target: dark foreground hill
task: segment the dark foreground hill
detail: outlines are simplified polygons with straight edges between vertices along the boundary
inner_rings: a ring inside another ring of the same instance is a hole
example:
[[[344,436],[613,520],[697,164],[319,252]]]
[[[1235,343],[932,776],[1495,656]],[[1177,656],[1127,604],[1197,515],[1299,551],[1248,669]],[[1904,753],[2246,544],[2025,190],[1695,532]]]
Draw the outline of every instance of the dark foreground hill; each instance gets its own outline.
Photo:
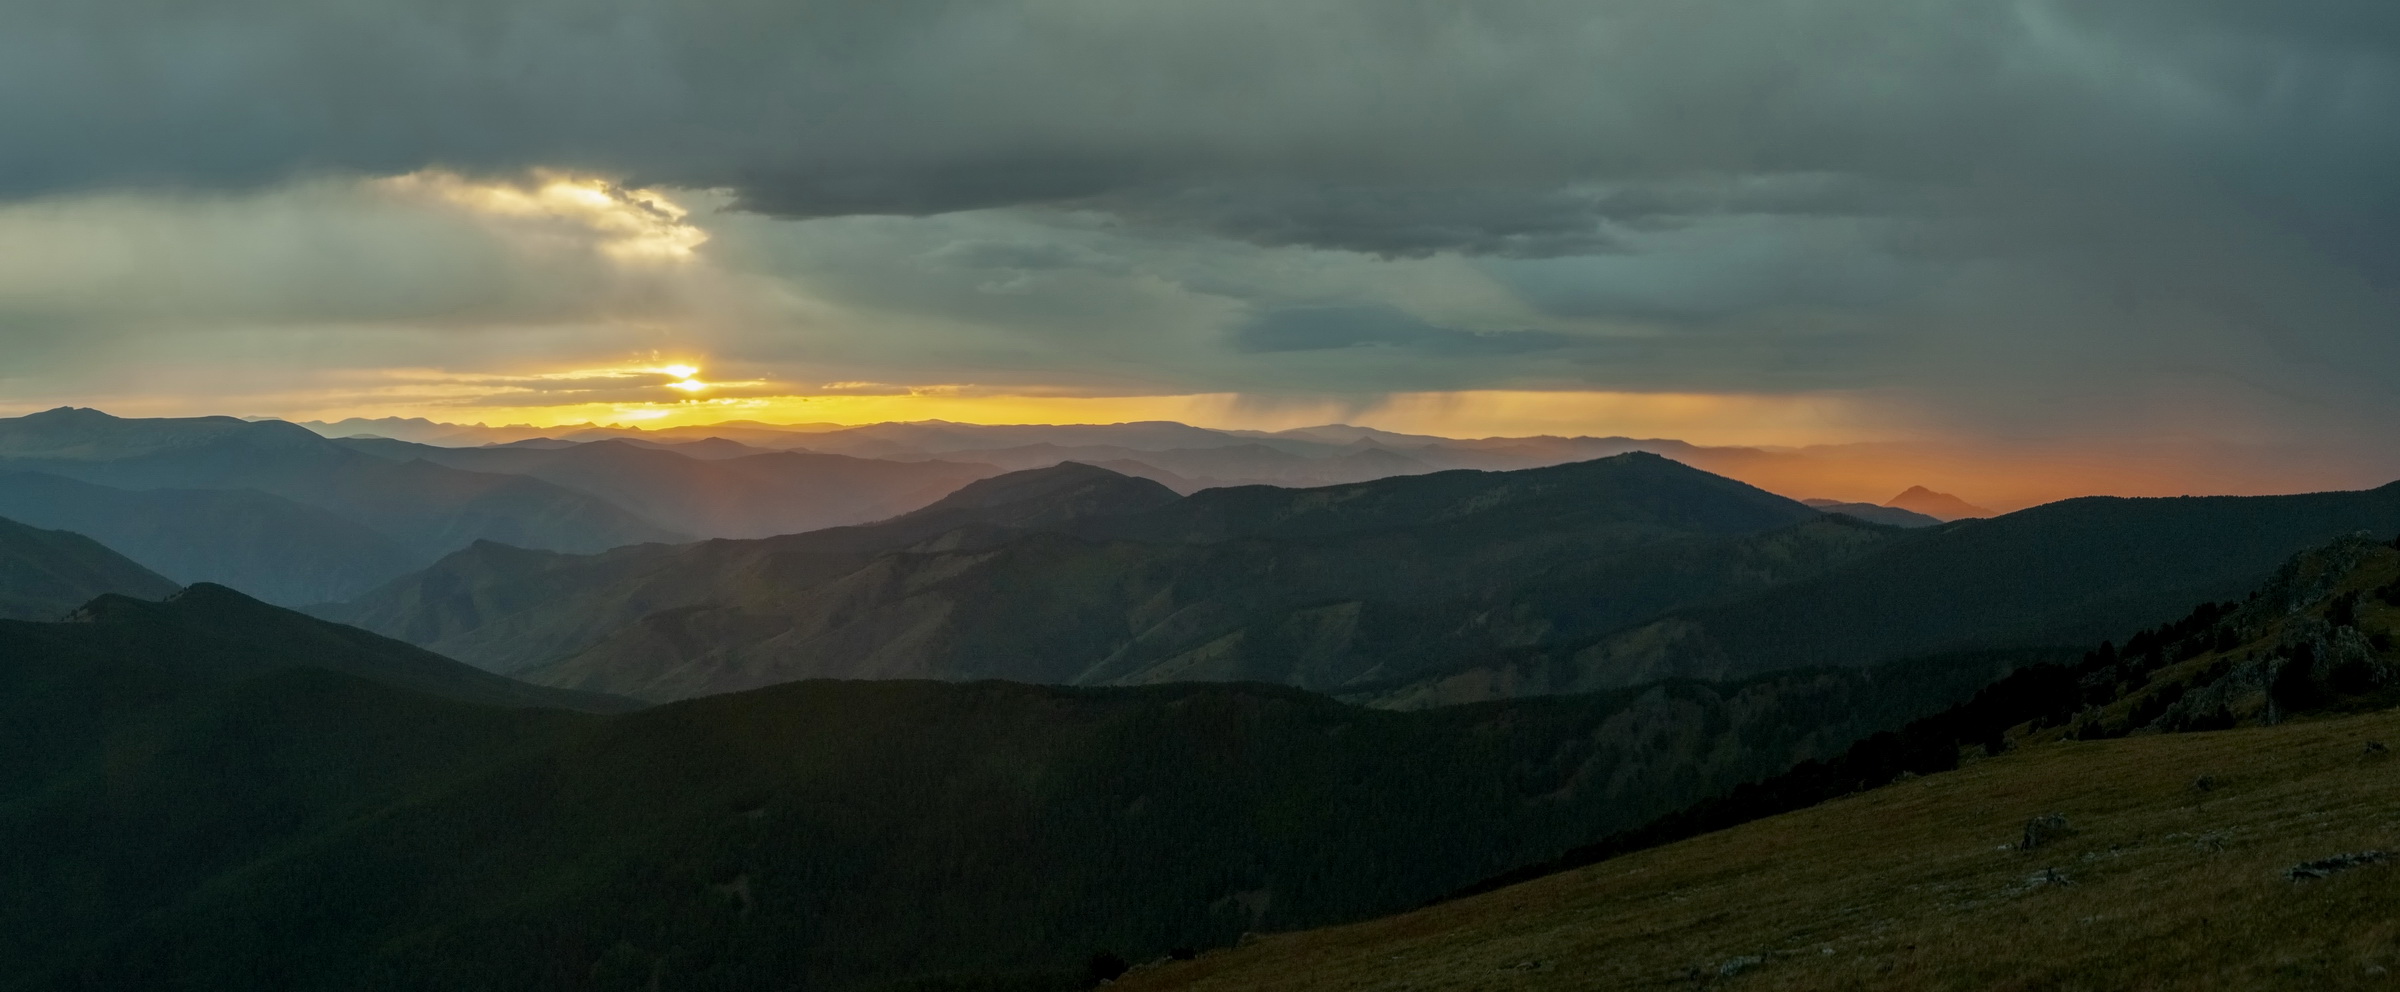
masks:
[[[550,707],[599,712],[623,712],[639,707],[628,699],[525,684],[477,669],[388,638],[269,605],[222,586],[201,583],[151,601],[121,594],[100,595],[58,622],[0,622],[0,649],[13,663],[31,665],[45,658],[73,672],[114,671],[139,672],[169,688],[227,683],[285,671],[307,670],[337,673],[444,699],[506,707]]]
[[[1871,555],[1743,597],[1681,610],[1613,634],[1489,658],[1378,696],[1388,704],[1461,701],[1542,691],[1585,691],[1675,676],[1717,678],[1787,667],[1876,663],[1955,650],[2079,646],[2126,635],[2161,616],[2177,615],[2194,602],[2245,596],[2293,554],[2347,534],[2400,532],[2400,482],[2373,490],[2269,497],[2085,498],[2054,503],[1987,520],[1966,520],[1909,532]]]
[[[2390,923],[2399,913],[2400,827],[2391,820],[2400,695],[2400,550],[2357,539],[2299,555],[2245,601],[2203,604],[2184,618],[2090,653],[2077,665],[2026,668],[1958,707],[1598,846],[1574,868],[1370,924],[1272,937],[1248,946],[1135,972],[1120,989],[1348,990],[1405,987],[1550,989],[1680,987],[1837,988],[2383,988],[2400,962]]]
[[[1899,531],[1823,515],[1801,504],[1647,454],[1517,472],[1443,472],[1320,489],[1228,488],[1178,498],[1161,485],[1074,463],[982,481],[920,513],[877,525],[750,542],[719,542],[570,559],[479,547],[355,603],[319,612],[535,681],[664,700],[814,677],[978,679],[1116,685],[1195,680],[1273,682],[1326,691],[1400,678],[1497,648],[1620,628],[1678,605],[1705,602],[1812,573],[1898,538]]]
[[[951,976],[967,987],[1049,988],[1079,985],[1096,950],[1136,959],[1231,942],[1241,932],[1321,925],[1391,912],[1669,811],[1960,697],[1999,663],[1783,675],[1727,687],[1693,683],[1419,713],[1369,711],[1291,690],[1242,684],[1080,689],[1000,684],[805,682],[610,716],[476,705],[391,687],[427,660],[204,587],[168,605],[103,600],[70,624],[0,624],[0,852],[0,988],[507,989],[885,988]],[[241,651],[243,630],[271,641]]]
[[[175,583],[146,569],[85,536],[65,531],[45,530],[0,517],[0,619],[54,620],[91,598],[108,594],[154,599],[170,595],[178,588]]]
[[[2388,712],[2285,726],[2041,746],[1748,825],[1396,917],[1343,928],[1267,936],[1251,945],[1132,973],[1111,986],[1113,992],[1357,992],[1395,988],[1553,990],[1618,989],[2386,989],[2400,966],[2390,924],[2400,910],[2400,832],[2391,817],[2395,759],[2371,744],[2400,740],[2400,716]],[[2027,825],[2055,815],[2066,828],[2026,850]]]

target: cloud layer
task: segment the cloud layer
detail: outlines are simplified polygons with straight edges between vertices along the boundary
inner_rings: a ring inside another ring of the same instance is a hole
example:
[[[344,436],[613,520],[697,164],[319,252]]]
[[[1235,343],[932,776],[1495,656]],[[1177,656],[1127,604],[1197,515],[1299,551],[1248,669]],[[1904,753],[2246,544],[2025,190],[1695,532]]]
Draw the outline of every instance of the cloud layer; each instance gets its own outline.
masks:
[[[259,412],[393,368],[516,377],[677,354],[710,358],[714,376],[799,391],[838,381],[1080,392],[1336,398],[1477,389],[1643,391],[1751,396],[1845,394],[1926,435],[2223,439],[2336,445],[2400,475],[2400,385],[2400,61],[2400,8],[2373,0],[1834,0],[1392,3],[1381,0],[879,0],[435,0],[86,3],[0,0],[0,341],[10,399],[160,387],[194,363],[213,368],[205,393]]]

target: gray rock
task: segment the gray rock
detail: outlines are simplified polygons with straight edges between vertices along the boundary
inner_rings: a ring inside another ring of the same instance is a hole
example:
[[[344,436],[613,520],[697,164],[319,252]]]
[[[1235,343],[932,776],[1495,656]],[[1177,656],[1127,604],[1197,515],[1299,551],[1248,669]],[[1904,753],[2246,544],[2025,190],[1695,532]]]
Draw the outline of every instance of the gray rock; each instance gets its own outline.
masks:
[[[2302,863],[2286,870],[2285,875],[2288,880],[2296,882],[2324,878],[2338,872],[2383,862],[2395,858],[2391,852],[2375,850],[2369,851],[2348,853]]]
[[[2032,818],[2024,826],[2018,850],[2031,851],[2064,837],[2071,836],[2076,833],[2062,813],[2052,813]]]

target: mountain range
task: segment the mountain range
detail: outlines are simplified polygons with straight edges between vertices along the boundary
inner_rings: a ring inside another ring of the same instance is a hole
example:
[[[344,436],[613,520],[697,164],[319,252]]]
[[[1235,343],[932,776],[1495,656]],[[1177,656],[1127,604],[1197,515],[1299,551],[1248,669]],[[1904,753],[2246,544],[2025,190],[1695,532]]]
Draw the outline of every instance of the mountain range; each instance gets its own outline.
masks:
[[[482,545],[352,603],[317,612],[536,681],[665,700],[813,677],[995,679],[1069,684],[1136,684],[1173,680],[1258,680],[1331,691],[1398,678],[1476,648],[1620,627],[1672,606],[1766,585],[1895,539],[1898,531],[1854,522],[1650,455],[1509,473],[1453,471],[1319,489],[1230,487],[1179,497],[1159,484],[1073,463],[981,481],[926,509],[885,523],[753,541],[626,549],[596,556],[539,555]]]
[[[968,483],[1000,472],[988,464],[936,460],[897,462],[834,455],[779,451],[707,449],[704,442],[660,447],[619,439],[536,447],[522,444],[494,447],[448,448],[384,439],[348,438],[333,443],[396,463],[420,461],[473,472],[528,477],[603,499],[648,521],[681,533],[718,538],[764,537],[880,520],[922,507]]]
[[[661,701],[812,677],[983,679],[1097,685],[1200,679],[1266,681],[1398,708],[1599,689],[1683,676],[1722,678],[1786,668],[1871,664],[1981,650],[2057,648],[2123,632],[2177,604],[2247,588],[2294,551],[2347,532],[2400,529],[2400,488],[2306,496],[2069,501],[2002,517],[1903,530],[1831,514],[1645,453],[1515,472],[1450,471],[1308,490],[1232,486],[1179,497],[1155,484],[1076,464],[998,477],[889,523],[767,539],[562,556],[482,544],[364,598],[317,611],[530,680]],[[1001,514],[1015,502],[1044,510],[1039,518]]]
[[[1401,713],[1370,711],[1289,689],[1234,683],[1097,690],[994,683],[804,681],[611,716],[624,701],[515,684],[389,641],[200,585],[164,603],[102,596],[65,623],[0,622],[0,850],[1,988],[317,989],[518,988],[1077,988],[1094,951],[1142,958],[1230,943],[1244,931],[1312,926],[1402,910],[1488,875],[1543,859],[1936,708],[1998,672],[1988,665],[1791,673],[1735,684],[1675,683],[1616,693]]]
[[[1925,872],[2051,780],[2116,781],[2159,809],[2120,832],[2095,791],[2059,792],[2105,834],[2006,899],[2049,897],[2053,874],[2106,891],[2201,878],[2144,847],[2174,815],[2157,779],[2089,758],[2116,739],[2281,731],[2398,702],[2400,487],[2294,496],[2068,500],[2000,516],[1942,522],[1813,506],[1643,451],[1527,469],[1439,469],[1317,487],[1185,486],[1073,460],[1017,471],[963,457],[896,460],[772,449],[754,437],[524,438],[464,449],[227,420],[128,421],[73,410],[0,423],[0,497],[113,534],[187,571],[165,576],[85,536],[0,520],[0,611],[0,696],[0,892],[0,989],[798,988],[1062,992],[1100,980],[1270,987],[1312,953],[1334,985],[1383,983],[1389,962],[1327,952],[1322,925],[1417,934],[1423,975],[1588,984],[1620,959],[1635,980],[1690,981],[1654,957],[1704,953],[1710,981],[1792,963],[1790,914],[1770,914],[1721,952],[1689,942],[1606,944],[1644,919],[1752,919],[1729,895],[1746,890],[1803,907],[1868,968],[1898,952],[1882,935],[1921,917],[2023,927],[2024,916],[1975,917],[1996,866]],[[347,601],[293,612],[197,575],[336,559],[361,534],[420,555],[439,519],[588,539],[575,549],[477,539]],[[1182,424],[1004,431],[902,424],[856,442],[1202,450]],[[810,512],[881,517],[769,537],[621,542],[610,521],[782,526]],[[1694,917],[1573,893],[1628,863],[1708,902]],[[1774,852],[1798,849],[1872,879],[1856,896],[1773,883]],[[2214,748],[2140,750],[2133,763],[2209,754],[2235,795],[2285,760]],[[1961,790],[1914,834],[1891,835],[1893,789]],[[2333,841],[2340,817],[2277,827],[2265,792],[2239,830]],[[1397,445],[1408,437],[1325,427],[1258,445]],[[1906,855],[1888,871],[1811,839],[1830,829]],[[2285,918],[2230,889],[2212,912],[2229,920]],[[1639,852],[1711,843],[1713,869]],[[1197,959],[1120,976],[1126,961]],[[2222,850],[2286,851],[2225,836]]]
[[[46,526],[79,526],[156,559],[145,564],[183,579],[212,579],[295,603],[354,594],[481,538],[581,552],[686,537],[597,498],[530,477],[465,471],[421,460],[393,461],[352,450],[294,425],[229,418],[123,419],[92,410],[61,409],[0,421],[0,505],[25,522]],[[62,477],[100,490],[60,485]]]

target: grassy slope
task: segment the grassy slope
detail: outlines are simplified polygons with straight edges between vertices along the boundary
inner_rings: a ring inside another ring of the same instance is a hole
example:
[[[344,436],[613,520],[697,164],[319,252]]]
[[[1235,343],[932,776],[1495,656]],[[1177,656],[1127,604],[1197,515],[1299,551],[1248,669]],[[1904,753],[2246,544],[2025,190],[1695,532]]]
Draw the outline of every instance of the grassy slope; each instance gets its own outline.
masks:
[[[1402,916],[1336,929],[1271,936],[1249,946],[1130,975],[1115,990],[1585,989],[1590,988],[2386,988],[2400,958],[2400,863],[2371,866],[2300,884],[2281,874],[2295,863],[2366,849],[2400,850],[2400,763],[2367,741],[2400,742],[2400,714],[2388,712],[2272,727],[2041,745],[1816,807]],[[2061,812],[2080,833],[2030,852],[2010,849],[2028,818]],[[2070,880],[2066,886],[2028,884],[2050,868]]]
[[[1929,771],[1965,754],[1966,766],[1367,925],[1273,938],[1261,945],[1136,979],[1135,987],[1335,989],[1379,987],[1399,973],[1439,988],[1637,987],[1717,982],[1763,988],[2338,987],[2400,965],[2399,903],[2391,867],[2370,867],[2298,888],[2275,873],[2295,863],[2368,848],[2400,851],[2391,804],[2400,798],[2400,765],[2370,740],[2400,743],[2391,655],[2400,627],[2400,548],[2350,537],[2295,556],[2252,596],[2137,635],[2122,654],[2104,647],[2070,670],[2024,671],[1965,707],[1913,724],[1901,737],[1940,747],[1939,763],[1898,752],[1844,763],[1818,780],[1888,782],[1894,759]],[[2269,694],[2318,711],[2371,713],[2205,734],[2160,733],[2174,726],[2272,723]],[[2062,812],[2080,833],[2030,853],[2004,847],[2030,818]],[[2006,757],[1984,759],[1979,727],[2010,724]],[[2070,880],[2066,887],[2030,883],[2052,869]],[[2029,697],[2004,685],[2047,686]]]

